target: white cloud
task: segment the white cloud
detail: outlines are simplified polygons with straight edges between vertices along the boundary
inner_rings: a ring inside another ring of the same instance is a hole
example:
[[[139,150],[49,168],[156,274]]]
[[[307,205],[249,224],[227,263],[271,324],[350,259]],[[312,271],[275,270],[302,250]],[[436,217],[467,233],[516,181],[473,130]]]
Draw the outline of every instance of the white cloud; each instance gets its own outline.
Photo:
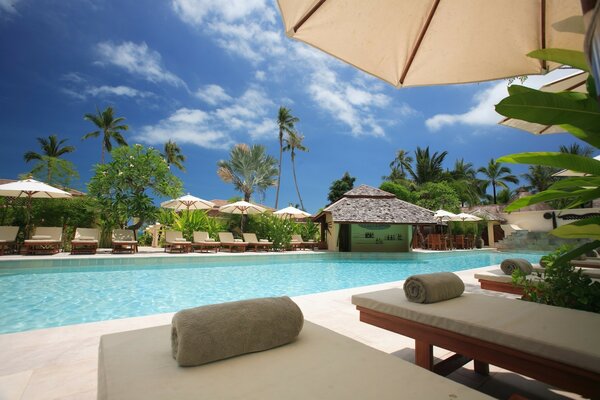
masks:
[[[194,95],[206,103],[213,106],[222,103],[230,101],[232,99],[221,86],[214,84],[209,84],[211,85],[206,85],[198,89]]]
[[[267,7],[265,0],[231,0],[225,1],[203,0],[172,0],[172,6],[181,19],[193,25],[201,25],[207,17],[212,16],[228,22],[232,22],[246,17],[257,11],[264,11]]]
[[[259,70],[258,69],[255,73],[255,79],[259,81],[264,81],[266,79],[266,75],[265,71]]]
[[[15,14],[17,13],[16,4],[21,0],[0,0],[0,14],[5,13],[11,14]]]
[[[430,131],[437,131],[444,127],[459,124],[474,126],[495,126],[503,117],[495,111],[495,105],[508,95],[507,89],[508,85],[507,81],[501,81],[494,84],[486,84],[483,89],[477,92],[473,96],[473,102],[476,104],[470,108],[467,112],[458,114],[438,114],[426,120],[425,123]],[[574,70],[556,70],[544,76],[531,76],[523,83],[518,81],[512,83],[517,84],[521,84],[528,87],[538,88],[545,84],[569,75],[573,74]]]
[[[252,139],[276,139],[278,130],[274,120],[268,117],[275,114],[275,105],[261,88],[250,87],[239,98],[230,98],[230,104],[223,106],[211,111],[198,109],[180,108],[171,115],[161,120],[156,124],[142,127],[141,133],[134,138],[149,144],[159,145],[170,139],[183,143],[192,144],[202,147],[214,149],[220,149],[229,148],[234,142],[244,142],[248,140],[248,136]]]
[[[106,96],[113,95],[117,96],[134,97],[148,97],[153,96],[153,93],[139,90],[126,86],[108,86],[105,85],[101,86],[89,87],[84,91],[92,96]]]
[[[176,75],[163,68],[161,54],[151,49],[144,42],[137,44],[129,41],[118,44],[111,42],[102,42],[97,45],[97,51],[100,57],[99,63],[103,65],[113,65],[124,69],[130,73],[141,77],[154,83],[159,83],[164,82],[174,86],[186,86],[184,82]]]

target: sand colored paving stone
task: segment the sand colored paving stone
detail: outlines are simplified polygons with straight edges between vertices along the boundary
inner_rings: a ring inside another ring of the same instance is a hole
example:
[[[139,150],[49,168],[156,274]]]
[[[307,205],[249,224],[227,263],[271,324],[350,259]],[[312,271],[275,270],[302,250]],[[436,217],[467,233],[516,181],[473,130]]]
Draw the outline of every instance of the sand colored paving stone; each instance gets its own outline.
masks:
[[[170,324],[172,313],[129,318],[0,335],[0,400],[36,400],[41,399],[64,400],[68,399],[91,400],[96,398],[97,353],[100,335],[166,324]],[[350,301],[352,294],[399,286],[404,282],[396,282],[294,297],[307,319],[365,344],[396,356],[410,362],[414,362],[414,343],[412,339],[383,330],[359,321],[357,311]],[[447,377],[499,399],[507,398],[515,392],[531,399],[550,399],[581,398],[576,395],[560,391],[520,375],[492,366],[490,376],[484,377],[473,373],[473,364],[468,364]],[[494,266],[457,272],[465,282],[467,291],[512,298],[516,296],[481,290],[473,275],[477,271],[499,268]],[[451,354],[442,349],[436,349],[434,356],[441,360]]]

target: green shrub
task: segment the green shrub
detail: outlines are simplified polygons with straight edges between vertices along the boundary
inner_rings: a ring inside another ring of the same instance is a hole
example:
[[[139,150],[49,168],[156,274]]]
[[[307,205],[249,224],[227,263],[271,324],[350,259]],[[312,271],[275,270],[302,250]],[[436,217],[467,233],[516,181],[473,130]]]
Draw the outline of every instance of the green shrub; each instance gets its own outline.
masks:
[[[203,231],[208,232],[209,236],[214,239],[218,239],[218,232],[225,230],[225,224],[219,219],[208,216],[206,212],[201,210],[197,210],[193,211],[183,211],[179,214],[172,210],[172,222],[170,225],[172,229],[182,232],[184,237],[188,240],[193,240],[193,231]]]
[[[244,231],[256,233],[258,238],[263,239],[267,239],[273,242],[273,248],[276,250],[285,249],[289,247],[292,235],[299,231],[298,223],[290,219],[284,218],[280,218],[271,214],[250,215],[247,227]]]
[[[300,234],[304,240],[312,240],[319,241],[320,237],[320,229],[319,225],[314,223],[311,219],[304,223],[296,223],[296,228],[295,233]]]

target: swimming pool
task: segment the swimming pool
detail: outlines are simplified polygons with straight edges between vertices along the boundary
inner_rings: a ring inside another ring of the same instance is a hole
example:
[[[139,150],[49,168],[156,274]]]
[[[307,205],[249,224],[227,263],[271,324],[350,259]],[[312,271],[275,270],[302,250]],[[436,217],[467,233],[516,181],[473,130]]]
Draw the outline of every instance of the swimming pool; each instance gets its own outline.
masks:
[[[0,262],[0,333],[5,333],[88,322],[171,312],[184,308],[214,303],[259,297],[288,295],[293,296],[402,280],[413,274],[443,271],[455,271],[497,264],[507,257],[521,257],[537,263],[541,254],[527,253],[498,253],[480,252],[377,254],[369,253],[323,253],[296,255],[279,255],[208,257],[182,257],[83,259]]]

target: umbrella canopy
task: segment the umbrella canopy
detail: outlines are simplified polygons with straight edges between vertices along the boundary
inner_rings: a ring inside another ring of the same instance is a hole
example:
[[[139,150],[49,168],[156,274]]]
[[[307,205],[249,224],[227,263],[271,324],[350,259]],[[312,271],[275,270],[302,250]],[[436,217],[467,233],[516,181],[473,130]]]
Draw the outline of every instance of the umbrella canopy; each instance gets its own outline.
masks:
[[[32,179],[26,179],[0,185],[0,196],[10,197],[45,198],[68,198],[72,197],[70,193],[64,191],[39,181]]]
[[[471,214],[465,213],[460,213],[455,215],[456,216],[451,219],[453,221],[472,222],[480,221],[483,219],[481,218]]]
[[[176,199],[169,200],[161,203],[161,207],[174,209],[175,211],[188,210],[206,210],[214,208],[214,203],[188,194],[187,195],[180,197]]]
[[[233,203],[227,204],[219,208],[220,213],[221,212],[235,214],[255,214],[262,213],[266,211],[266,209],[257,205],[244,201],[238,201]]]
[[[288,218],[293,218],[297,219],[306,218],[311,216],[311,214],[302,210],[290,206],[274,212],[273,214],[281,217]]]
[[[571,91],[583,93],[587,93],[586,81],[589,75],[587,72],[578,72],[576,73],[561,79],[548,83],[540,88],[541,91],[555,93],[565,91]],[[564,133],[566,131],[558,125],[544,125],[525,121],[511,118],[505,118],[498,123],[499,124],[523,130],[537,135],[542,134]]]
[[[442,209],[438,209],[434,214],[434,218],[438,219],[441,221],[448,221],[453,220],[452,218],[456,217],[456,214],[450,212]]]
[[[397,87],[462,83],[483,81],[524,75],[544,73],[559,66],[525,56],[530,52],[542,48],[582,49],[584,33],[580,0],[556,0],[534,1],[512,0],[454,0],[450,1],[432,0],[409,1],[387,0],[365,1],[325,0],[278,0],[287,36],[306,43],[383,80]]]
[[[562,170],[553,174],[552,176],[557,177],[570,177],[585,176],[589,176],[589,174],[574,171],[565,169]],[[600,161],[600,155],[595,157],[594,158],[594,159]]]

